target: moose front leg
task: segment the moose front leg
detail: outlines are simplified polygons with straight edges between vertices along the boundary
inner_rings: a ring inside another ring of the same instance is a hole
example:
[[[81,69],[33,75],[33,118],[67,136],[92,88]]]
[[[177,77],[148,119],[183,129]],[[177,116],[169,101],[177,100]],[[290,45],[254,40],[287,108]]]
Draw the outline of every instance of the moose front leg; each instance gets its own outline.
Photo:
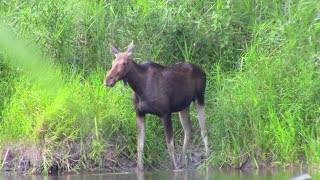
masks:
[[[142,158],[144,146],[145,128],[145,115],[139,115],[137,114],[136,120],[138,132],[138,136],[137,153],[138,154],[137,161],[137,171],[142,171],[143,169],[143,165]]]
[[[174,149],[174,147],[173,132],[172,127],[171,114],[169,114],[162,117],[161,118],[162,121],[164,125],[166,137],[166,141],[169,154],[175,170],[176,168],[177,170],[177,165],[175,160]]]

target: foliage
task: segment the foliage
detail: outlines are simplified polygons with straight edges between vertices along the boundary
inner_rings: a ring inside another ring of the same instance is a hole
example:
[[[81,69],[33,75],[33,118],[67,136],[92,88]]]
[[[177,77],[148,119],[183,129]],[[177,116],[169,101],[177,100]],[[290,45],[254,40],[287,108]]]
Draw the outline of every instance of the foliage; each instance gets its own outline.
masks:
[[[41,171],[47,171],[54,162],[63,169],[68,169],[75,150],[80,161],[72,168],[89,168],[96,165],[100,167],[105,165],[111,153],[118,158],[124,156],[135,160],[136,148],[136,135],[135,116],[130,98],[131,90],[118,83],[113,89],[106,89],[102,84],[105,73],[110,66],[113,56],[108,50],[108,43],[124,49],[132,40],[136,45],[135,60],[139,62],[153,60],[161,64],[169,64],[179,61],[187,61],[201,65],[208,75],[206,99],[207,123],[212,154],[208,163],[216,166],[230,165],[238,168],[248,155],[254,158],[256,162],[269,162],[281,166],[306,163],[310,166],[320,166],[319,139],[320,88],[319,65],[320,5],[316,0],[288,1],[247,0],[209,1],[202,0],[182,1],[154,1],[146,0],[128,1],[48,0],[38,0],[22,1],[6,0],[0,2],[0,12],[2,19],[0,32],[0,150],[8,141],[15,142],[26,138],[43,149],[46,155],[42,157],[44,164]],[[144,162],[150,165],[156,164],[167,165],[169,161],[163,161],[168,158],[161,122],[154,116],[149,116],[147,121],[146,144]],[[193,146],[198,146],[202,142],[194,111],[192,117],[194,131]],[[174,129],[177,146],[182,144],[182,130],[176,115],[174,117]],[[64,156],[55,157],[52,150],[63,152]],[[62,149],[57,147],[77,146],[77,147]]]

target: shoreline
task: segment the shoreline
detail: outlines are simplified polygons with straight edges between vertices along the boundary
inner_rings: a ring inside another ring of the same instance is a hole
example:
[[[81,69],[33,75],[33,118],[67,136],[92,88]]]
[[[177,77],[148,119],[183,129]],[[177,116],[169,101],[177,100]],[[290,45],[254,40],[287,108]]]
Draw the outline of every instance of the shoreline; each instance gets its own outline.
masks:
[[[0,155],[1,161],[0,173],[13,175],[20,174],[38,175],[42,174],[51,175],[57,174],[90,173],[120,173],[135,172],[136,162],[123,154],[119,154],[116,158],[112,149],[106,150],[102,158],[103,160],[99,165],[90,160],[89,156],[81,156],[78,154],[64,154],[66,158],[61,158],[64,151],[58,147],[56,150],[49,150],[53,156],[50,158],[45,155],[46,148],[40,148],[35,145],[28,146],[20,144],[18,145],[0,149]],[[208,168],[223,171],[241,171],[245,173],[251,173],[255,171],[262,172],[284,171],[299,170],[304,172],[307,171],[320,171],[319,167],[313,165],[309,166],[305,161],[300,164],[287,164],[284,166],[276,165],[276,163],[271,161],[267,162],[263,160],[259,160],[259,157],[253,157],[248,154],[246,160],[242,162],[240,166],[238,167],[226,164],[218,165],[214,165],[210,164],[210,159],[205,159],[201,156],[196,156],[200,154],[199,149],[193,149],[192,154],[189,160],[188,166],[181,169],[182,170],[191,170]],[[169,167],[167,167],[159,162],[155,164],[145,164],[145,171],[173,170]]]

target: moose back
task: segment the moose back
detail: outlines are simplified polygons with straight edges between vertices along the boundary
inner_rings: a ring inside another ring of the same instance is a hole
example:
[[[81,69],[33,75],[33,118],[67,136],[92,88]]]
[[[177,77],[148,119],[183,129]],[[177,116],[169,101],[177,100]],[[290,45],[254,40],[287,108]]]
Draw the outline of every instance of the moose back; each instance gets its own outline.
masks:
[[[134,92],[133,99],[136,115],[136,120],[138,132],[137,159],[137,170],[143,170],[143,165],[142,158],[144,145],[145,131],[145,116],[147,113],[156,115],[161,119],[164,126],[168,151],[173,165],[174,170],[183,167],[186,163],[186,153],[191,137],[191,124],[189,114],[189,105],[194,101],[206,152],[206,156],[209,156],[207,132],[205,125],[205,113],[204,108],[205,100],[206,76],[203,70],[194,64],[183,62],[179,62],[170,66],[166,67],[150,61],[143,64],[136,63],[132,58],[132,54],[135,48],[133,42],[128,47],[127,52],[119,52],[115,47],[110,46],[111,52],[115,55],[115,59],[112,63],[112,67],[107,74],[104,83],[106,86],[113,87],[117,81],[122,80],[130,85]],[[184,142],[182,150],[182,166],[177,165],[174,153],[174,145],[172,125],[171,114],[174,112],[179,112],[179,116],[184,132]]]

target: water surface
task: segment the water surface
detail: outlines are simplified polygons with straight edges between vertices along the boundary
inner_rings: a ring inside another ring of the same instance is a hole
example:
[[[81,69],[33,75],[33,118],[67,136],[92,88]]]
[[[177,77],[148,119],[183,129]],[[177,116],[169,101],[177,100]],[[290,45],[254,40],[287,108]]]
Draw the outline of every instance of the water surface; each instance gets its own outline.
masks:
[[[105,173],[83,174],[60,175],[56,176],[12,176],[0,175],[0,179],[12,179],[35,180],[41,179],[48,180],[84,180],[88,179],[95,180],[152,180],[221,180],[256,180],[254,179],[263,180],[289,180],[293,179],[298,176],[304,174],[308,174],[314,179],[320,179],[320,172],[304,172],[294,171],[278,172],[265,171],[261,172],[255,171],[248,172],[240,171],[221,171],[209,169],[204,169],[200,170],[195,170],[173,171],[154,171],[138,173],[133,172],[123,173]]]

